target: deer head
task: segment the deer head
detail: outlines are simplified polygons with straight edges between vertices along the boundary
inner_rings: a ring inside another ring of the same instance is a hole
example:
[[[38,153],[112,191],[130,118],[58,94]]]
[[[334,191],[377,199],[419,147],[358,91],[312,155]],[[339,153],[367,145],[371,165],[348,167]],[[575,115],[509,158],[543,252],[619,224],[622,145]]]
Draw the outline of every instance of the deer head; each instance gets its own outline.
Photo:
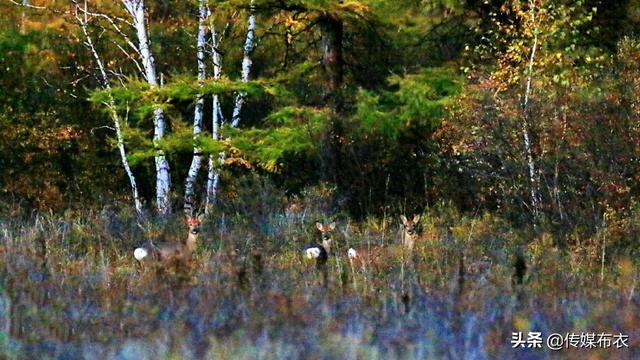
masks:
[[[320,222],[316,222],[316,228],[320,231],[322,239],[322,244],[326,251],[329,253],[331,252],[332,240],[332,233],[335,229],[336,225],[334,221],[330,224],[326,225]]]

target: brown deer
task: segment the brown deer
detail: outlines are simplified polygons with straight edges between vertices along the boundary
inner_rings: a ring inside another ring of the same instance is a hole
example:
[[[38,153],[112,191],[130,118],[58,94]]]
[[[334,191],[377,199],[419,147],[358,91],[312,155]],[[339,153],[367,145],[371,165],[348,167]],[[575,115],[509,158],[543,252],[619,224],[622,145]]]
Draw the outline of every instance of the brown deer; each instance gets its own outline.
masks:
[[[316,228],[321,232],[322,245],[328,254],[331,254],[332,250],[333,242],[333,232],[336,226],[335,222],[329,223],[331,224],[325,225],[320,222],[316,222]]]
[[[352,270],[355,270],[361,268],[371,268],[380,271],[387,269],[389,266],[385,258],[389,251],[389,247],[385,247],[378,245],[373,245],[369,246],[365,246],[356,248],[352,247],[348,249],[347,254]]]
[[[404,214],[400,216],[402,223],[403,230],[402,235],[402,244],[406,250],[412,251],[415,245],[416,240],[418,239],[418,235],[416,230],[416,226],[417,226],[420,220],[420,214],[413,215],[413,219],[409,220]]]
[[[335,221],[330,224],[326,225],[320,222],[316,222],[316,228],[320,231],[321,237],[321,243],[314,243],[306,246],[305,251],[305,257],[308,259],[316,259],[316,264],[318,268],[322,267],[326,264],[328,257],[331,253],[333,244],[332,234],[336,226]]]
[[[420,215],[415,215],[412,220],[408,220],[405,215],[400,216],[402,223],[403,229],[401,241],[402,249],[395,246],[389,246],[385,247],[378,245],[374,245],[348,249],[347,255],[351,265],[356,268],[365,267],[370,267],[379,270],[383,270],[388,268],[388,262],[384,257],[392,257],[403,249],[410,251],[412,250],[418,237],[416,227],[420,219]]]
[[[199,235],[202,216],[187,216],[186,223],[188,227],[188,234],[186,240],[179,242],[154,244],[150,240],[134,250],[134,258],[139,261],[149,258],[164,263],[175,261],[186,264],[191,261],[193,252],[196,248],[197,240]]]

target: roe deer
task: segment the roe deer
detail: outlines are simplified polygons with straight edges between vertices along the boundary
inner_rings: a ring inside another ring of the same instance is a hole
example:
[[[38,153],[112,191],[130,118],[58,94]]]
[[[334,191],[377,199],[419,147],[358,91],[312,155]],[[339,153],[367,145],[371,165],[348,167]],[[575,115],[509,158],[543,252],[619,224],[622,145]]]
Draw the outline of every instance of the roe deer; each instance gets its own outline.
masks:
[[[351,265],[359,267],[372,267],[378,270],[383,270],[388,267],[385,258],[387,254],[391,258],[399,249],[395,246],[384,247],[379,245],[373,245],[357,248],[348,248],[347,255]],[[408,220],[405,215],[401,215],[403,229],[402,236],[402,248],[410,251],[413,249],[415,242],[418,237],[416,230],[416,226],[420,219],[420,215],[415,215],[412,220]]]
[[[167,243],[155,244],[150,241],[135,249],[134,252],[134,258],[139,261],[140,261],[148,257],[157,261],[163,262],[176,261],[187,263],[191,260],[192,254],[195,249],[200,230],[201,220],[202,220],[201,216],[195,217],[191,216],[186,218],[186,223],[188,226],[188,235],[186,241],[182,242]]]
[[[332,234],[336,226],[335,222],[329,223],[331,224],[325,225],[320,222],[316,222],[316,228],[321,232],[322,245],[328,254],[331,254],[332,250],[333,242]]]
[[[335,229],[335,221],[330,224],[326,225],[320,222],[316,222],[316,228],[320,231],[321,235],[321,243],[315,243],[308,245],[305,249],[305,255],[307,259],[316,259],[316,264],[318,268],[320,268],[325,265],[328,259],[328,255],[331,254],[332,246],[333,244],[332,233]]]
[[[413,250],[416,241],[418,237],[416,229],[420,219],[420,215],[416,213],[411,220],[407,219],[405,215],[400,216],[402,223],[403,230],[402,235],[402,244],[404,248],[410,251]]]
[[[389,266],[384,255],[388,253],[390,249],[379,245],[373,245],[371,246],[367,246],[356,248],[352,247],[348,249],[347,254],[348,258],[353,270],[359,268],[369,267],[380,271],[388,268]]]

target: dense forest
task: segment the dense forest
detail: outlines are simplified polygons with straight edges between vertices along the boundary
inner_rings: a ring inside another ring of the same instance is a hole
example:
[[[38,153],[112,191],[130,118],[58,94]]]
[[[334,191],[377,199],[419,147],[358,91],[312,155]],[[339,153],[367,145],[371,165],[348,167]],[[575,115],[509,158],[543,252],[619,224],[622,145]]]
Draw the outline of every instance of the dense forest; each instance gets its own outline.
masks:
[[[0,0],[0,245],[2,296],[0,303],[0,352],[8,357],[95,358],[548,358],[554,352],[510,349],[512,331],[604,331],[631,334],[631,348],[614,354],[594,350],[592,358],[633,358],[638,355],[640,298],[635,293],[640,250],[640,8],[638,1],[566,0],[156,0],[86,1]],[[183,239],[185,214],[193,231],[196,214],[204,227],[187,274],[179,269],[160,276],[135,262],[132,250],[144,240]],[[358,271],[346,249],[365,244],[390,248]],[[333,232],[334,246],[316,246],[330,255],[328,265],[303,259],[305,244]],[[393,247],[406,241],[417,237],[408,254]],[[585,353],[568,351],[565,358],[579,358]],[[338,318],[353,314],[351,327]],[[178,326],[187,327],[186,335],[171,330]],[[212,298],[221,299],[213,308],[205,303]],[[510,310],[489,310],[494,303]]]

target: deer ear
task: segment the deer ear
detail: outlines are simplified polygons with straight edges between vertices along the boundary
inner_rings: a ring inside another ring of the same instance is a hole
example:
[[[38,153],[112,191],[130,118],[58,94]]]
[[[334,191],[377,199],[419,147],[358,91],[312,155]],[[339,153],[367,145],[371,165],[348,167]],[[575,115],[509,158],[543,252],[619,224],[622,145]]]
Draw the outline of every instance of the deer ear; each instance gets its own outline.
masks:
[[[336,224],[337,223],[333,222],[329,225],[329,230],[331,231],[335,230]]]
[[[414,225],[415,224],[416,224],[420,221],[421,215],[419,214],[415,214],[413,218]]]
[[[401,218],[402,223],[406,225],[408,221],[405,215],[400,215],[400,220]]]
[[[315,224],[317,229],[322,232],[324,229],[323,224],[319,222],[316,222]]]

